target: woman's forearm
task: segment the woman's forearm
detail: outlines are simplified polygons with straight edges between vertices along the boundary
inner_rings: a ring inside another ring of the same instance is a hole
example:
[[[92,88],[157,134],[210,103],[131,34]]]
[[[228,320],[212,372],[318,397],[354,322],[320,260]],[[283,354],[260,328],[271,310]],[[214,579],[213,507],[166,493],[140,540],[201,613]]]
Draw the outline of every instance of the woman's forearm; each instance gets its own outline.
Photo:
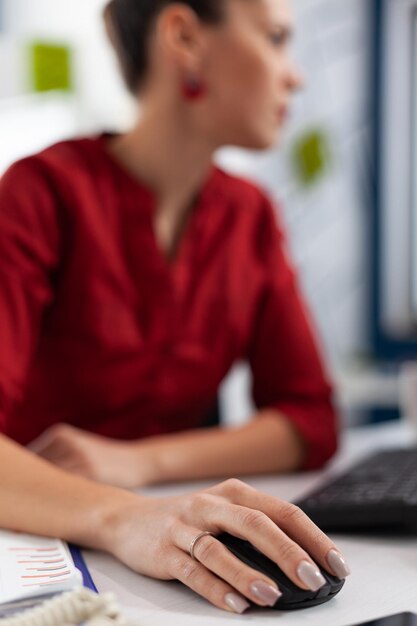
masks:
[[[301,467],[304,456],[304,445],[302,439],[290,421],[274,410],[266,410],[257,414],[250,423],[239,428],[217,428],[198,430],[155,438],[148,440],[137,442],[137,456],[141,467],[144,454],[148,459],[153,471],[151,483],[236,476],[292,471]]]
[[[57,425],[47,431],[36,441],[31,443],[31,448],[48,460],[66,470],[106,484],[127,488],[132,488],[166,482],[283,472],[296,470],[304,463],[307,446],[293,423],[278,411],[271,409],[257,413],[249,424],[235,429],[225,428],[202,429],[174,434],[158,436],[137,441],[116,441],[66,425]]]
[[[139,504],[139,497],[119,489],[98,484],[63,471],[0,435],[0,527],[35,534],[58,537],[88,547],[105,549],[108,533],[107,525],[111,523],[119,508],[130,505],[130,501]]]

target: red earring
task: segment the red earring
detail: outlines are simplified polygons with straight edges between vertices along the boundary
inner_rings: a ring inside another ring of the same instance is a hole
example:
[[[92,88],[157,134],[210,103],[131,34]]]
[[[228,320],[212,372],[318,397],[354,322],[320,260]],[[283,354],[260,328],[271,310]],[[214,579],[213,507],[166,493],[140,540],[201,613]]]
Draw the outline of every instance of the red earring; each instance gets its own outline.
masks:
[[[190,101],[194,101],[202,98],[206,94],[206,90],[204,86],[197,78],[193,77],[189,77],[183,82],[182,87],[182,92],[185,99]]]

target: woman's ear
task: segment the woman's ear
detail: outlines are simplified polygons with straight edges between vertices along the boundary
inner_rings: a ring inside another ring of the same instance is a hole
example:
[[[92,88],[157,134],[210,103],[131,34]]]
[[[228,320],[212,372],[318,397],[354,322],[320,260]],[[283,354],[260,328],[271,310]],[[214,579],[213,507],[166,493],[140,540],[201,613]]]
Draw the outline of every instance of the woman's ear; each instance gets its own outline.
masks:
[[[175,63],[185,71],[197,71],[201,64],[205,40],[204,33],[204,29],[201,22],[195,12],[188,6],[181,4],[172,4],[162,11],[157,21],[156,30],[156,34],[157,40],[164,50]]]

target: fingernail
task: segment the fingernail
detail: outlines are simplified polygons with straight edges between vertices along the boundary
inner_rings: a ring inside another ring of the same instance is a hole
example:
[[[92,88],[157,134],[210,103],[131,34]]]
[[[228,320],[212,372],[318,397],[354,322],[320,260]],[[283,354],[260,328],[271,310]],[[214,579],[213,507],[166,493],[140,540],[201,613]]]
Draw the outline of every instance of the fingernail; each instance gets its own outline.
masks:
[[[261,580],[258,580],[251,583],[250,587],[252,594],[258,598],[261,602],[266,604],[271,607],[274,606],[278,599],[282,596],[282,592],[277,588]]]
[[[346,562],[344,558],[340,553],[333,549],[329,551],[327,557],[327,561],[332,570],[336,575],[336,576],[340,578],[344,578],[348,576],[351,572],[349,567]]]
[[[327,582],[317,567],[309,562],[304,560],[300,564],[297,569],[297,573],[301,581],[306,585],[313,591],[317,591]]]
[[[241,596],[237,594],[233,593],[227,593],[224,599],[227,606],[234,612],[240,614],[244,613],[251,605]]]

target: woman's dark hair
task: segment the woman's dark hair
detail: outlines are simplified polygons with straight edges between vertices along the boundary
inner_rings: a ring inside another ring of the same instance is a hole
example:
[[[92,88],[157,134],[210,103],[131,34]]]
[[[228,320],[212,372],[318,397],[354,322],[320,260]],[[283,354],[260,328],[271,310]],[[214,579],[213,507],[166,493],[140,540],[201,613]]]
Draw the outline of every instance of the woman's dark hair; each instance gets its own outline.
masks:
[[[173,3],[178,3],[178,0],[111,0],[106,6],[104,15],[109,35],[118,56],[125,81],[130,92],[136,94],[144,79],[148,68],[148,41],[156,18],[163,9]],[[215,24],[221,21],[224,0],[180,0],[180,3],[190,7],[202,21]]]

